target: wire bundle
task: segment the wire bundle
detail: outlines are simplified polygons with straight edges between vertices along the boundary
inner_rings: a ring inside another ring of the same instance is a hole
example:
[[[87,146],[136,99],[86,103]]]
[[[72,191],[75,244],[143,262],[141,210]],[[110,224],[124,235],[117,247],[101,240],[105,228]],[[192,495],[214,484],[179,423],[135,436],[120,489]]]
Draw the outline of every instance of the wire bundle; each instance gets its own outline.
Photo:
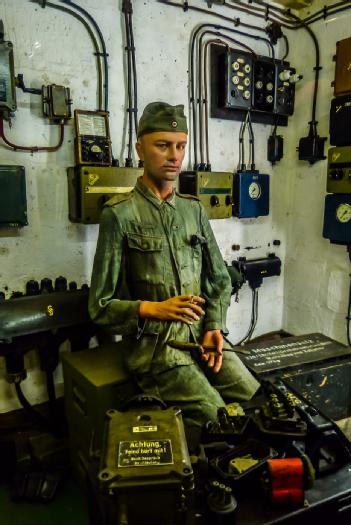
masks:
[[[137,135],[138,125],[138,108],[137,97],[138,93],[135,50],[132,17],[133,9],[131,0],[123,0],[122,11],[124,14],[125,30],[126,44],[125,48],[127,55],[127,87],[128,105],[127,109],[128,117],[128,151],[126,161],[126,166],[130,168],[133,164],[132,159],[133,131],[133,121],[135,132]]]

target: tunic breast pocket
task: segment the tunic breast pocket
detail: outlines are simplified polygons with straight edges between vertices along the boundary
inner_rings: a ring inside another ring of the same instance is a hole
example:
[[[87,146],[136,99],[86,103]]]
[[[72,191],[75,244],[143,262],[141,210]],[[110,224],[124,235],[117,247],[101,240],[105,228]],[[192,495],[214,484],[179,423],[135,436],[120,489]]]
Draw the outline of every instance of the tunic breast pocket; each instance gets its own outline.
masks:
[[[131,279],[135,282],[154,284],[163,284],[165,275],[164,239],[158,236],[154,236],[132,233],[127,233],[128,256],[129,268]]]

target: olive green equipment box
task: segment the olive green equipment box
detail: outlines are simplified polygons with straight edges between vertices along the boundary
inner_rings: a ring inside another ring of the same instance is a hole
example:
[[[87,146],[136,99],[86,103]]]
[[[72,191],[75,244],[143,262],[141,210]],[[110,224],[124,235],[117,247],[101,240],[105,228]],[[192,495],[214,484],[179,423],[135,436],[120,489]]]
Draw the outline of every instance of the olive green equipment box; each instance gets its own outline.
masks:
[[[328,154],[328,165],[327,188],[327,192],[330,193],[351,194],[351,146],[344,146],[340,147],[334,147],[329,149]]]
[[[201,201],[205,208],[209,219],[217,219],[228,218],[232,216],[233,190],[233,173],[227,172],[214,172],[192,171],[186,171],[179,174],[179,193],[194,195]]]
[[[119,408],[131,397],[140,392],[124,368],[122,359],[123,341],[116,343],[109,343],[100,347],[72,353],[64,353],[62,357],[64,382],[65,407],[69,430],[71,459],[73,470],[77,478],[84,484],[88,465],[95,457],[102,445],[103,430],[105,419],[105,414],[108,409]]]
[[[67,168],[68,182],[69,214],[69,220],[73,222],[87,224],[94,224],[99,223],[100,215],[104,203],[116,195],[130,192],[134,187],[138,177],[143,174],[143,170],[138,168],[109,167],[97,166],[77,166]]]
[[[176,407],[165,409],[151,407],[144,404],[124,412],[109,410],[106,415],[106,423],[100,470],[97,477],[95,492],[100,510],[99,525],[111,525],[126,523],[133,525],[149,524],[158,525],[167,525],[185,523],[190,498],[194,485],[193,471],[188,451],[180,409]]]

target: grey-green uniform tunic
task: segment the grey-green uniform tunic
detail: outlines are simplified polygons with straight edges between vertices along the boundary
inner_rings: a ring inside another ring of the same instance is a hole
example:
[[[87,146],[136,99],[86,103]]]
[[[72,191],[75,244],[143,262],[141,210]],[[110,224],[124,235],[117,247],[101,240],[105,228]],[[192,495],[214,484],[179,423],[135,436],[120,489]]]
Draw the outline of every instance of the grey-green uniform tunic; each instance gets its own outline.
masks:
[[[89,308],[92,319],[112,332],[123,336],[123,349],[125,363],[145,392],[157,395],[170,404],[176,404],[182,408],[184,417],[189,423],[198,424],[216,416],[217,408],[224,405],[221,395],[231,400],[250,399],[259,385],[234,353],[225,352],[221,372],[215,374],[200,363],[195,355],[170,347],[166,342],[172,339],[183,341],[201,341],[204,331],[218,329],[226,333],[226,315],[230,300],[231,285],[230,279],[203,207],[196,198],[173,193],[169,199],[161,200],[143,184],[140,178],[133,191],[127,195],[117,196],[110,200],[102,211],[98,243],[94,261],[89,301]],[[201,295],[206,300],[204,317],[190,326],[185,323],[152,319],[141,320],[138,315],[139,301],[162,301],[171,297],[184,294]],[[190,243],[193,235],[199,239],[199,243]]]

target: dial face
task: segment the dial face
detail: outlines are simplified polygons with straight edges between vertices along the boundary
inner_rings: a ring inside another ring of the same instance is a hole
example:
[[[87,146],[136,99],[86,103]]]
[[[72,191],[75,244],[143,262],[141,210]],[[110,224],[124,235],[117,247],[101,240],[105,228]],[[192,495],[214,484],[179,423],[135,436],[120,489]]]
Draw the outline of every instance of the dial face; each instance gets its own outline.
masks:
[[[252,182],[249,187],[249,190],[248,188],[250,198],[256,200],[261,196],[261,189],[260,185],[256,182]]]
[[[336,209],[336,217],[339,222],[344,223],[351,221],[351,205],[347,203],[341,203]]]

